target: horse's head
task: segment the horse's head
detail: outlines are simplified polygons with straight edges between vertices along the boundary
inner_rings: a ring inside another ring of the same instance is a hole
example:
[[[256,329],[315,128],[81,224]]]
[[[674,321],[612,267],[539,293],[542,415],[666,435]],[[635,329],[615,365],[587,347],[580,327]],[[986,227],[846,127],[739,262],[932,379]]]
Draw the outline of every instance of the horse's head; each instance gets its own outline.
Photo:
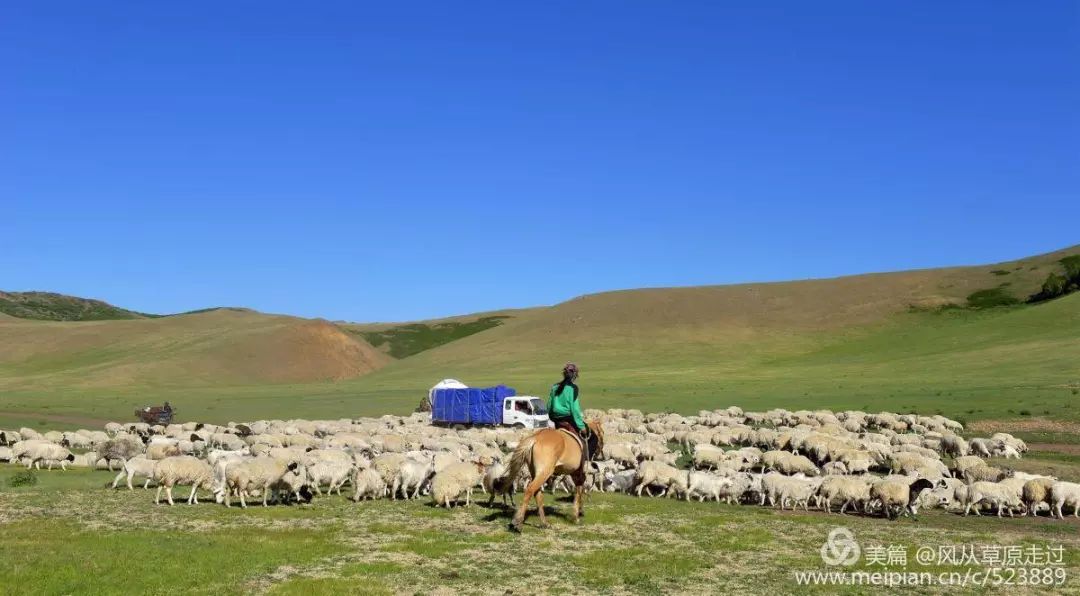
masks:
[[[599,419],[591,419],[586,421],[586,424],[590,430],[590,432],[597,437],[597,447],[596,452],[599,453],[603,451],[604,443],[604,436],[603,425]]]

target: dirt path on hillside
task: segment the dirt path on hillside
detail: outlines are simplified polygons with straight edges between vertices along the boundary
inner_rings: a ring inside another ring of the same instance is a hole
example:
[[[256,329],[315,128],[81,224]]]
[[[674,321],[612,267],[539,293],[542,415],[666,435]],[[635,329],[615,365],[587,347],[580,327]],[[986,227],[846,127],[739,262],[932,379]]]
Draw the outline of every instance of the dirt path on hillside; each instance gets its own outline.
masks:
[[[109,420],[90,417],[69,415],[55,414],[27,411],[23,412],[13,411],[0,411],[0,417],[5,417],[25,419],[34,418],[54,422],[76,425],[82,425],[91,428],[99,428],[104,426]]]
[[[1045,452],[1072,455],[1080,455],[1080,444],[1050,443],[1029,443],[1028,446],[1032,452]]]

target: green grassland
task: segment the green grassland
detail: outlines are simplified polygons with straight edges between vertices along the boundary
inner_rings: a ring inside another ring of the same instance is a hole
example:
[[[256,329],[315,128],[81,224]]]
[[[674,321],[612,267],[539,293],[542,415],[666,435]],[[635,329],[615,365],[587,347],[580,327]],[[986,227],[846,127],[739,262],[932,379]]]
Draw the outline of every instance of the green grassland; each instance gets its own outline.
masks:
[[[774,407],[913,411],[944,414],[967,421],[989,418],[1041,417],[1080,421],[1080,412],[1075,408],[1080,372],[1080,294],[1041,304],[975,311],[957,310],[900,313],[874,326],[837,331],[805,331],[801,333],[758,333],[751,341],[733,342],[687,337],[684,331],[651,334],[641,342],[628,338],[552,336],[534,342],[513,329],[529,321],[517,320],[391,364],[367,375],[347,381],[293,384],[153,386],[107,388],[58,386],[45,388],[12,386],[0,395],[0,426],[37,419],[54,425],[69,417],[98,420],[127,419],[133,407],[168,400],[177,405],[181,418],[225,422],[267,417],[331,418],[408,412],[431,384],[444,377],[455,377],[477,385],[504,382],[516,387],[520,393],[545,394],[566,359],[581,364],[583,398],[589,407],[632,407],[688,413],[734,404],[753,410]]]
[[[409,412],[434,382],[452,376],[473,385],[508,383],[524,394],[545,395],[566,360],[579,363],[585,405],[693,412],[734,404],[753,409],[776,407],[914,411],[944,414],[964,420],[1038,418],[1080,420],[1075,404],[1080,383],[1080,293],[1034,304],[1022,304],[1078,247],[1007,263],[778,283],[620,291],[584,296],[550,307],[488,313],[414,323],[380,324],[329,323],[226,308],[151,319],[72,322],[32,321],[0,316],[0,426],[87,426],[131,418],[134,408],[167,400],[176,405],[181,419],[223,422],[275,417],[334,418]],[[1003,307],[971,308],[970,297],[988,289],[1011,298]]]
[[[16,467],[0,466],[0,537],[5,554],[0,561],[3,594],[160,594],[171,593],[338,594],[591,592],[596,593],[865,593],[867,588],[796,588],[794,571],[826,571],[818,552],[833,526],[850,528],[862,545],[901,545],[913,555],[917,547],[961,545],[1062,545],[1067,583],[1057,590],[1075,593],[1080,587],[1080,527],[1074,522],[1032,518],[962,517],[939,511],[924,512],[917,521],[776,511],[767,508],[595,494],[588,499],[584,524],[575,527],[567,518],[570,506],[565,497],[546,499],[553,527],[542,531],[531,517],[522,536],[506,531],[509,513],[498,505],[442,510],[424,500],[408,502],[382,500],[357,504],[338,496],[319,498],[313,504],[230,510],[213,502],[171,507],[153,505],[153,491],[107,490],[112,473],[100,471],[39,472],[37,486],[12,488],[8,482]],[[910,570],[938,572],[954,570],[951,566],[920,566],[911,561]],[[1014,593],[1033,594],[1039,590],[1016,586]],[[874,570],[864,558],[855,569]],[[956,591],[930,587],[923,594]]]
[[[135,407],[169,400],[182,420],[221,422],[273,418],[336,418],[409,413],[434,382],[451,376],[475,385],[508,383],[523,393],[544,395],[567,359],[579,363],[585,407],[626,407],[687,413],[727,406],[885,410],[946,415],[967,422],[971,434],[1008,430],[1038,446],[1021,461],[997,462],[1027,471],[1080,479],[1080,293],[1023,305],[1062,258],[1062,252],[998,265],[771,284],[624,291],[585,296],[556,306],[403,324],[333,324],[227,308],[159,318],[73,322],[21,320],[0,314],[0,428],[98,428],[108,420],[130,420]],[[354,503],[336,495],[305,505],[230,510],[216,504],[155,506],[152,492],[105,489],[112,473],[84,470],[37,472],[34,486],[11,486],[15,465],[0,467],[0,594],[263,593],[273,594],[530,593],[867,593],[868,588],[796,587],[793,572],[824,570],[818,551],[833,526],[849,527],[863,544],[918,546],[1062,544],[1066,548],[1064,593],[1080,593],[1080,527],[1075,520],[967,518],[936,511],[902,521],[599,494],[590,496],[584,525],[571,525],[565,499],[547,499],[555,526],[547,531],[530,524],[520,537],[506,531],[507,511],[481,506],[445,511],[423,501]],[[918,593],[956,592],[956,588],[924,587]],[[1046,590],[1015,586],[1010,592],[1040,594]]]

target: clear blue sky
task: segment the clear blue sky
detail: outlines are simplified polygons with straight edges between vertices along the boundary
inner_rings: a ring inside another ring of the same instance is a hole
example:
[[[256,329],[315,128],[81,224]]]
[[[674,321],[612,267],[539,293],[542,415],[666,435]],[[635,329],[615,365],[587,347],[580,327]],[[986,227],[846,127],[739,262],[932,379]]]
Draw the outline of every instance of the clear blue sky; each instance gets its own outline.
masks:
[[[0,14],[0,289],[49,290],[100,298],[134,310],[164,313],[221,305],[348,320],[402,320],[507,307],[555,303],[584,293],[621,288],[775,280],[1004,260],[1080,243],[1080,25],[1075,2],[611,2],[127,2],[8,2]]]

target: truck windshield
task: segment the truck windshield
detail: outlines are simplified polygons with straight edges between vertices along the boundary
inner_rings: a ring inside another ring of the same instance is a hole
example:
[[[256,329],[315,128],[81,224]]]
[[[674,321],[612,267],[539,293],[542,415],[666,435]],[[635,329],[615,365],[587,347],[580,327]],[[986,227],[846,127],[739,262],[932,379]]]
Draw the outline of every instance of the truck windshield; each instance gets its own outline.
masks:
[[[532,408],[534,414],[541,415],[547,415],[546,407],[543,401],[539,399],[532,399],[530,401]]]

